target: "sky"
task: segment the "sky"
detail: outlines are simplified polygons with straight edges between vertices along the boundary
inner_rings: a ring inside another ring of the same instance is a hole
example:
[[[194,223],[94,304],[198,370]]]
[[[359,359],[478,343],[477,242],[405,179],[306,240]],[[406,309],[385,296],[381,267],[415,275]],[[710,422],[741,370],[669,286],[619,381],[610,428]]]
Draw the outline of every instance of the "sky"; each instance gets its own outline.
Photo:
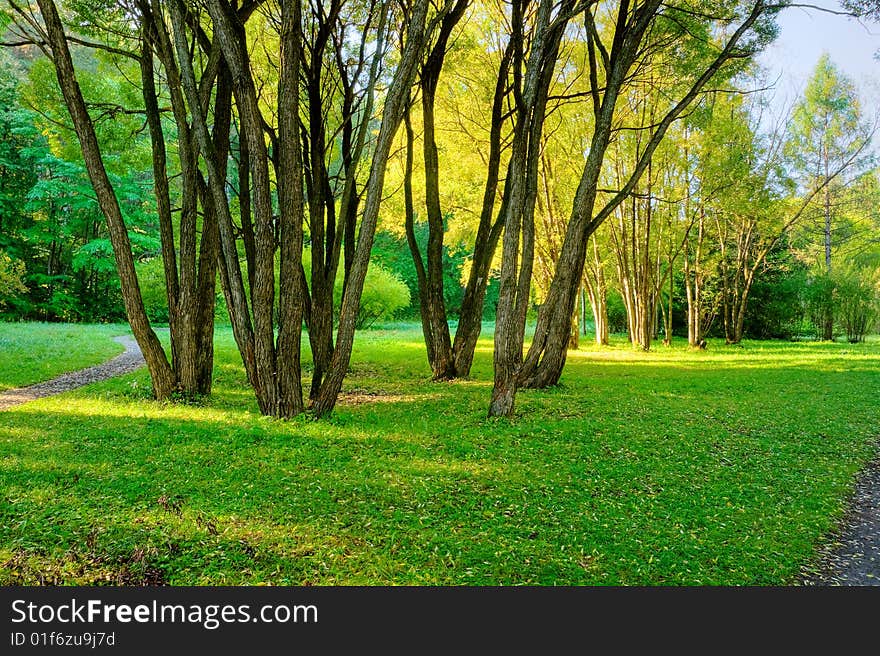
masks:
[[[791,103],[804,88],[820,56],[826,51],[833,61],[855,84],[860,93],[865,115],[870,118],[880,113],[880,61],[874,57],[880,50],[880,23],[864,22],[811,9],[787,8],[778,17],[780,29],[778,39],[759,58],[760,63],[766,68],[769,80],[776,82],[774,105],[781,108]],[[839,11],[843,11],[835,0],[803,0],[804,3]]]

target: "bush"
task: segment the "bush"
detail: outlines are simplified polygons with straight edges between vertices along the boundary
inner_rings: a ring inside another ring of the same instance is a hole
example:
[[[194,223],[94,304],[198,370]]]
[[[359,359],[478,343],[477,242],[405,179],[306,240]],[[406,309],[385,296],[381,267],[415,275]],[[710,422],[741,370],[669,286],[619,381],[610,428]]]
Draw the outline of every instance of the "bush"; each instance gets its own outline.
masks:
[[[375,321],[389,321],[395,318],[395,313],[410,306],[410,292],[405,283],[396,275],[379,265],[374,263],[369,266],[367,273],[361,298],[361,302],[356,326],[360,329],[370,327]],[[343,288],[341,271],[336,280],[334,291],[334,302],[337,312],[341,304]]]
[[[832,323],[835,312],[835,280],[825,272],[813,277],[807,281],[804,294],[805,308],[805,315],[808,321],[813,327],[816,339],[831,338],[825,332],[825,327]]]
[[[146,311],[150,321],[161,324],[167,324],[169,320],[169,314],[163,261],[161,257],[155,257],[136,264],[139,283]],[[216,295],[215,304],[215,320],[221,323],[228,323],[229,319],[223,295],[218,281],[215,291]]]
[[[361,299],[361,306],[357,321],[357,328],[367,328],[375,322],[392,320],[400,310],[410,305],[410,294],[406,285],[400,278],[383,267],[374,263],[369,266]],[[159,323],[168,323],[169,317],[163,263],[160,257],[137,263],[137,272],[146,311],[151,321]],[[218,322],[228,321],[228,315],[219,285],[217,289],[218,296],[215,308],[215,316]],[[337,314],[341,303],[343,282],[341,270],[336,279],[334,291],[334,304]],[[307,279],[310,279],[310,252],[306,249],[303,258]],[[278,292],[278,281],[276,272],[276,296]]]
[[[371,262],[368,268],[361,298],[361,305],[356,324],[357,328],[367,328],[377,321],[390,321],[396,318],[397,313],[409,307],[411,302],[410,291],[405,282],[396,274],[376,262]],[[337,321],[342,299],[344,274],[341,266],[334,283],[334,322]],[[303,251],[302,260],[307,282],[311,285],[311,252],[307,246]]]
[[[609,333],[625,333],[628,329],[627,314],[625,305],[622,297],[618,291],[610,288],[607,293],[607,314]]]
[[[152,322],[165,323],[169,322],[169,315],[163,263],[161,256],[139,263],[136,266],[139,283],[147,315]]]
[[[803,305],[807,282],[807,271],[801,266],[790,266],[780,269],[775,269],[756,280],[750,292],[745,324],[747,337],[759,339],[790,339],[801,334],[803,327]]]
[[[858,343],[864,341],[865,335],[875,327],[880,307],[878,300],[878,288],[876,276],[864,271],[849,269],[834,274],[834,286],[837,314],[838,320],[850,343]]]
[[[13,299],[27,291],[23,282],[23,278],[25,273],[25,267],[23,262],[13,259],[4,252],[0,251],[0,309],[6,304],[6,302]]]

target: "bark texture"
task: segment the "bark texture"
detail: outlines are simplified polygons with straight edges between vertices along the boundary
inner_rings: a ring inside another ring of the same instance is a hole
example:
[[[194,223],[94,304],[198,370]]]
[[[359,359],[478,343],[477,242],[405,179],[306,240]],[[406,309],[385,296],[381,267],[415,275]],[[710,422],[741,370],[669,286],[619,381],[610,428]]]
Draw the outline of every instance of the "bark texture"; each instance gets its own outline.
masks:
[[[61,20],[53,0],[39,0],[38,4],[43,17],[48,45],[51,51],[57,78],[79,142],[88,174],[106,222],[121,286],[123,300],[128,320],[149,369],[154,394],[157,399],[167,399],[177,388],[174,372],[156,335],[152,329],[144,307],[127,230],[118,200],[106,172],[95,130],[78,82]]]

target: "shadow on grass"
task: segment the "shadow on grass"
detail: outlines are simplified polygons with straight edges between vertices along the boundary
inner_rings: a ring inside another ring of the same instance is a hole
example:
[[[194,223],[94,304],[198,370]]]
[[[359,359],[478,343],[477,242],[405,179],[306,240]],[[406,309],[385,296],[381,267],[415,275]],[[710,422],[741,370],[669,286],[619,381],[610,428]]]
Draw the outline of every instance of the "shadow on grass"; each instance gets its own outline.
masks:
[[[133,397],[130,384],[147,380],[141,374],[21,407],[0,416],[0,562],[0,581],[37,583],[166,582],[174,584],[317,583],[744,584],[783,583],[793,580],[840,512],[851,477],[873,449],[879,415],[874,399],[879,373],[866,366],[843,372],[822,365],[776,367],[772,377],[764,367],[712,362],[683,375],[678,362],[614,362],[597,369],[592,361],[572,363],[560,388],[520,395],[516,421],[485,420],[486,379],[446,385],[393,380],[383,403],[341,404],[330,421],[275,421],[257,416],[249,391],[235,384],[238,370],[221,361],[216,395],[203,406],[162,405]],[[379,380],[355,375],[346,385],[369,396],[385,389]],[[381,360],[354,372],[384,368]]]

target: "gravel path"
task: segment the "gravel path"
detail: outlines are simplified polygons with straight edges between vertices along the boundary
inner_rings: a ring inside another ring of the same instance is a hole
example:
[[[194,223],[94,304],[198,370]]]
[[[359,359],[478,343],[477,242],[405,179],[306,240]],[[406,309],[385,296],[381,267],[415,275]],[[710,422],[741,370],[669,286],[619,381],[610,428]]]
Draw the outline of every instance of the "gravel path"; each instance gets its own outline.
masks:
[[[37,399],[61,393],[89,384],[134,371],[144,365],[143,356],[135,340],[129,336],[120,336],[113,339],[125,347],[125,352],[102,364],[65,374],[48,381],[25,387],[8,390],[0,393],[0,411]]]
[[[817,571],[803,578],[803,584],[813,586],[880,586],[880,455],[860,473],[848,512],[841,527],[822,555]]]

